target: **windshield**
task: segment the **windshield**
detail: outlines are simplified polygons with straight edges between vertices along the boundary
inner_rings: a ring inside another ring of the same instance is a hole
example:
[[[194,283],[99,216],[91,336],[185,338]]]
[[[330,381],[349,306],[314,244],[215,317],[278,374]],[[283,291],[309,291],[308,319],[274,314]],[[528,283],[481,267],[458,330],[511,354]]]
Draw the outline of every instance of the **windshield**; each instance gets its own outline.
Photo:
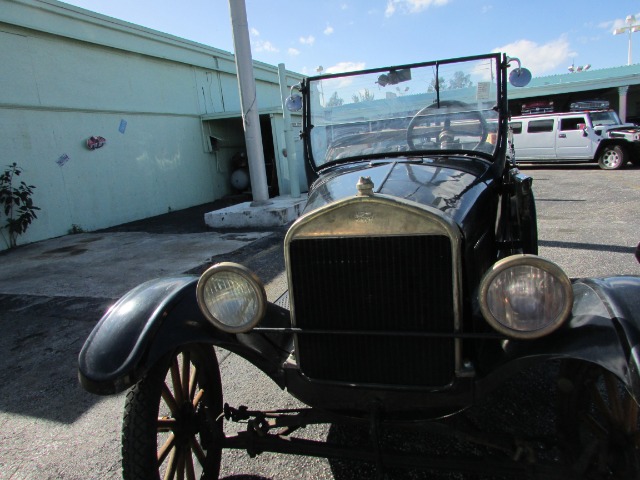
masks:
[[[595,126],[619,125],[621,122],[617,114],[613,111],[603,111],[601,112],[591,112],[590,116],[593,124]]]
[[[395,156],[438,155],[450,153],[475,153],[491,158],[497,147],[499,88],[499,55],[482,57],[352,73],[308,78],[308,117],[309,147],[312,161],[317,168],[335,161],[352,161],[357,158],[369,158]]]

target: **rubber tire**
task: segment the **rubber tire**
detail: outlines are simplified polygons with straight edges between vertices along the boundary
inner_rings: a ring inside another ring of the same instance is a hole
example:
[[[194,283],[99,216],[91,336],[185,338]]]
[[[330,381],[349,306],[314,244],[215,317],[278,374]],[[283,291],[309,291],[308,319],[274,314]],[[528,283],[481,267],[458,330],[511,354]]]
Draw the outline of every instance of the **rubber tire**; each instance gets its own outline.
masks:
[[[622,413],[610,416],[602,414],[601,405],[612,406],[608,396],[605,379],[608,379],[616,392],[621,395],[628,394],[618,379],[598,365],[575,360],[567,360],[562,363],[558,381],[558,408],[556,424],[562,454],[566,464],[574,469],[575,478],[582,480],[624,479],[624,480],[640,478],[640,453],[638,437],[639,419],[637,413],[637,402],[633,406],[627,396],[628,403],[621,402]],[[596,423],[601,429],[594,434]],[[627,420],[635,417],[635,425]],[[605,402],[600,404],[594,398]],[[635,446],[632,441],[635,437]],[[617,416],[626,418],[613,418]]]
[[[159,433],[157,429],[160,403],[163,402],[161,393],[165,378],[170,378],[169,370],[172,362],[183,352],[189,352],[191,364],[191,368],[197,367],[199,387],[204,391],[203,399],[200,403],[198,427],[201,433],[195,434],[202,445],[208,441],[209,447],[206,451],[206,459],[202,468],[201,480],[213,480],[218,478],[219,474],[222,450],[220,440],[223,435],[223,419],[219,416],[223,409],[222,389],[218,363],[212,345],[190,344],[181,347],[163,358],[127,393],[122,431],[122,463],[124,480],[141,480],[160,479],[162,475],[157,464],[158,442]],[[204,438],[202,427],[206,429]]]
[[[618,145],[604,147],[598,158],[599,167],[604,170],[615,170],[624,166],[627,161],[627,154],[624,148]]]

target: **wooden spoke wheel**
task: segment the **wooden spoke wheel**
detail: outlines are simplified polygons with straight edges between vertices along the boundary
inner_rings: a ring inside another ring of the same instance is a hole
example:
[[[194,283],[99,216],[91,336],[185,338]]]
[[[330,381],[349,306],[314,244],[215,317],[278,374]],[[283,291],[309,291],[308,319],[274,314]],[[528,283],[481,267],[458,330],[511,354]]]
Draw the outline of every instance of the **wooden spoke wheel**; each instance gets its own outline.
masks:
[[[563,452],[577,478],[586,479],[640,479],[640,421],[638,404],[617,377],[601,367],[583,362],[571,362],[563,364],[558,384],[559,392],[559,409],[557,423]]]
[[[150,370],[147,375],[127,393],[123,426],[123,476],[125,480],[174,479],[178,480],[207,479],[218,479],[221,456],[221,439],[223,435],[223,420],[219,417],[223,410],[221,385],[218,362],[211,346],[193,344],[184,346],[167,356]]]

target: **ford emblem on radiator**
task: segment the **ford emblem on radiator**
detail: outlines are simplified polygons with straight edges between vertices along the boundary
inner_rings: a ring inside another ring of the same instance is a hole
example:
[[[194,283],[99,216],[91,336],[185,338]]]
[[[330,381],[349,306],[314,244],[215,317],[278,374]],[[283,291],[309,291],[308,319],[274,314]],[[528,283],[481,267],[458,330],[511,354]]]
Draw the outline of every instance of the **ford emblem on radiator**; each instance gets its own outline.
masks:
[[[367,224],[371,223],[375,220],[375,216],[373,212],[367,211],[360,211],[355,213],[354,217],[354,221],[357,223]]]

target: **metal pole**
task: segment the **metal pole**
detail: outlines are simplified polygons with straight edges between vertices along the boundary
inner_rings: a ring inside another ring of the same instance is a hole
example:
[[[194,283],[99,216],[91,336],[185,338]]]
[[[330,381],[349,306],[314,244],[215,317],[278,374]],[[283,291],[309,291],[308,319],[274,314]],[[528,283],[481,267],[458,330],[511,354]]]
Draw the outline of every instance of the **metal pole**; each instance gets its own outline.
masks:
[[[626,123],[627,115],[627,94],[630,86],[624,86],[618,87],[619,97],[619,116],[622,123]]]
[[[257,206],[269,204],[269,198],[258,110],[256,95],[256,91],[246,9],[244,0],[229,0],[237,72],[244,130],[253,200],[250,206]]]
[[[628,37],[629,35],[628,42],[628,61],[627,65],[631,65],[632,63],[632,32],[633,34],[631,27],[629,27],[629,32]]]
[[[285,144],[286,148],[290,183],[290,193],[292,198],[300,198],[300,189],[297,165],[297,158],[294,141],[291,128],[291,116],[290,112],[286,107],[286,100],[289,94],[287,86],[285,65],[281,62],[278,67],[280,87],[284,124]]]

